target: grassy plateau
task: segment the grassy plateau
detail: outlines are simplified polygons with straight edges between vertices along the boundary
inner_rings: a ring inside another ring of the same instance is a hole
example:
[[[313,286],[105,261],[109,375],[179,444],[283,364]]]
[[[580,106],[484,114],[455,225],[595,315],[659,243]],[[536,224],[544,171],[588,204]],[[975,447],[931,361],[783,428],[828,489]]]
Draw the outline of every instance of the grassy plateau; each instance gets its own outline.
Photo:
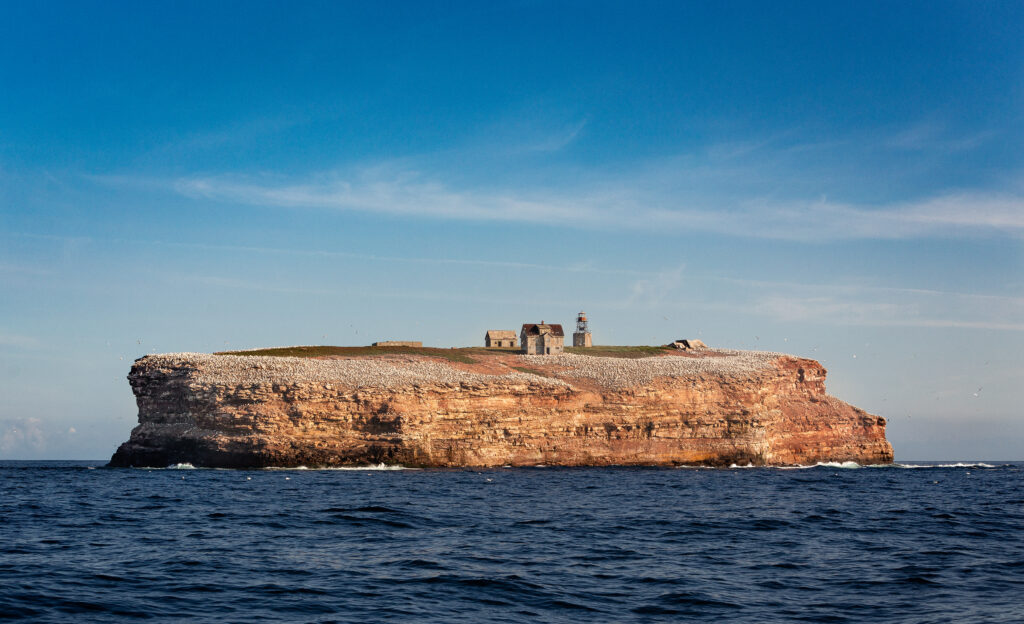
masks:
[[[483,358],[499,355],[513,355],[522,353],[519,349],[474,347],[450,348],[387,346],[383,347],[365,346],[295,346],[239,351],[216,352],[217,355],[259,356],[282,357],[303,357],[310,358],[336,356],[341,357],[364,357],[394,355],[417,355],[443,358],[455,362],[474,363]],[[596,346],[588,348],[576,347],[565,347],[565,352],[599,357],[636,358],[652,357],[673,351],[673,349],[660,346]]]

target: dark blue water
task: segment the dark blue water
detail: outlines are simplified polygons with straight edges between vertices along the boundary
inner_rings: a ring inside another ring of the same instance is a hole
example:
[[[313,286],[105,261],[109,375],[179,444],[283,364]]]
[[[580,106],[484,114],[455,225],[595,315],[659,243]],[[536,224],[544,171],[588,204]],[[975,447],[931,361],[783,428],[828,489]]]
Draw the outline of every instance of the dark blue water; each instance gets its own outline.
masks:
[[[992,467],[749,469],[511,469],[487,471],[258,471],[102,469],[96,463],[0,463],[0,617],[42,622],[180,621],[411,622],[608,622],[713,621],[772,622],[1024,622],[1024,483],[1021,463]]]

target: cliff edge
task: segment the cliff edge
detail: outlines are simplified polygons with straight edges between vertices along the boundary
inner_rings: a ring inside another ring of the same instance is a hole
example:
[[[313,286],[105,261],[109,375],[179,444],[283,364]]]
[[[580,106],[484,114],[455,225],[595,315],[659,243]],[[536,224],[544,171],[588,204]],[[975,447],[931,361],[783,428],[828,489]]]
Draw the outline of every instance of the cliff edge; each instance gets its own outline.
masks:
[[[885,437],[885,421],[824,393],[825,369],[816,361],[775,353],[711,350],[695,354],[666,354],[635,359],[566,354],[555,356],[498,355],[470,365],[416,354],[323,359],[186,353],[153,355],[136,360],[128,377],[139,407],[139,423],[113,456],[109,465],[160,467],[180,463],[211,467],[312,467],[385,463],[419,467],[559,465],[807,465],[825,461],[853,461],[863,464],[891,463],[894,452]]]

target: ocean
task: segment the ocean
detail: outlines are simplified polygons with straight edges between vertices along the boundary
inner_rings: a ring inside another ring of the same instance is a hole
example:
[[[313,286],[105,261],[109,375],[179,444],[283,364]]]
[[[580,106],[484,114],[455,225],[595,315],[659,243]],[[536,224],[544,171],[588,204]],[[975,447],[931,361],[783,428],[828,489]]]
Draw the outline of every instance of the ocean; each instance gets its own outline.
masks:
[[[0,619],[39,622],[481,622],[986,622],[1024,622],[1024,463],[929,464],[870,467],[833,464],[801,469],[544,468],[479,470],[297,470],[105,469],[102,462],[0,462]]]

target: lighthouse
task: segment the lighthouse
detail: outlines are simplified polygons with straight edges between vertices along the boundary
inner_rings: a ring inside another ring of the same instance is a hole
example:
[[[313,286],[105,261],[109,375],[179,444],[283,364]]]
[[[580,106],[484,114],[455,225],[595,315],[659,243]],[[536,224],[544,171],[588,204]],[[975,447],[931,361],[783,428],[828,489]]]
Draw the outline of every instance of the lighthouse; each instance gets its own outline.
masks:
[[[576,330],[573,335],[573,347],[592,347],[592,339],[588,324],[586,313],[581,311],[578,315],[577,318]]]

